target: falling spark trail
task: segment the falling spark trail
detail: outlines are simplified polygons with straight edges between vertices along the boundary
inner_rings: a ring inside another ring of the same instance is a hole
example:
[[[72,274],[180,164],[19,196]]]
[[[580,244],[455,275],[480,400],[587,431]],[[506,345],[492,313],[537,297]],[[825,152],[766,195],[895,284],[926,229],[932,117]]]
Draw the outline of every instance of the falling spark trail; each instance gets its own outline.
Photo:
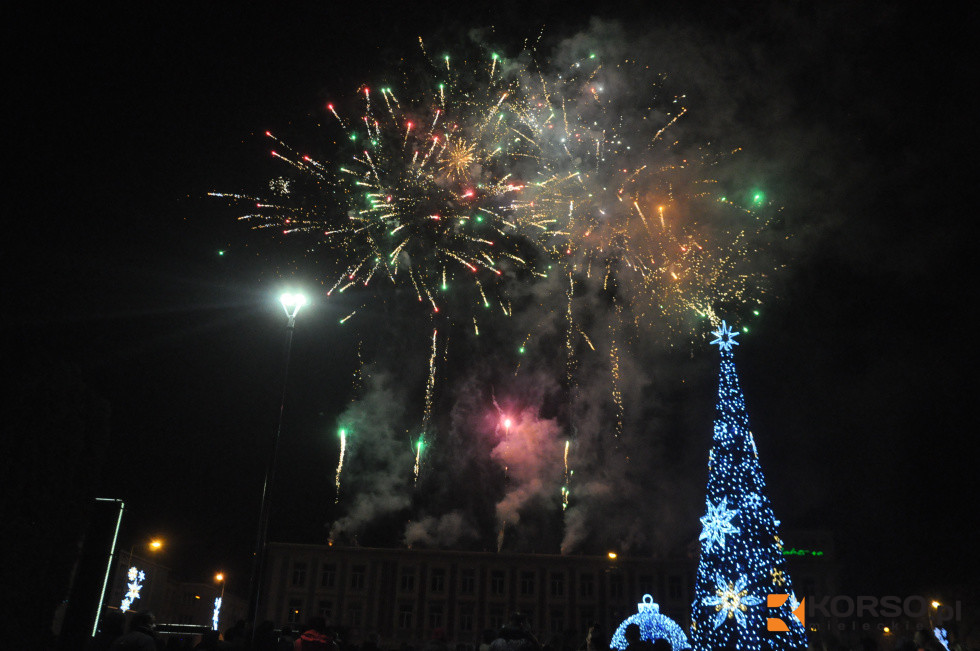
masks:
[[[341,483],[341,474],[342,472],[346,449],[346,429],[339,429],[340,445],[339,459],[336,471],[336,476],[335,481],[336,489],[335,504],[339,503]]]

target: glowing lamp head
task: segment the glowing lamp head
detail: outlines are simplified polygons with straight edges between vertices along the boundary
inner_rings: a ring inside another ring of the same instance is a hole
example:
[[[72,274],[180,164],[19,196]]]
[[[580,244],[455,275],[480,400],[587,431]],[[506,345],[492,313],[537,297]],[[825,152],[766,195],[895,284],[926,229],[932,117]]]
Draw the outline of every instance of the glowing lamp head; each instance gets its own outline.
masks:
[[[932,601],[931,604],[934,609],[938,609],[941,605],[941,603],[937,601]]]
[[[512,425],[512,420],[509,418],[505,418],[503,422],[504,428],[509,429]]]
[[[298,293],[290,293],[288,292],[281,295],[280,300],[288,317],[295,317],[299,310],[304,306],[308,304],[308,299],[304,294]]]
[[[616,552],[612,551],[611,551],[607,553],[607,557],[611,560],[616,560],[618,556]]]
[[[215,581],[220,583],[220,582],[224,581],[224,577],[223,573],[218,572],[215,576]]]

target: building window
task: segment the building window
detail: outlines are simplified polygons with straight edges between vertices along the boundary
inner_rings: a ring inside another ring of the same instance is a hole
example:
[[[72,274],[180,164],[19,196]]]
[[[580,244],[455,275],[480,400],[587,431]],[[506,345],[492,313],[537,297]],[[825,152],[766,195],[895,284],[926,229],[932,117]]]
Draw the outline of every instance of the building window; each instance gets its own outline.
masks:
[[[335,564],[327,564],[322,567],[320,581],[320,586],[324,588],[331,588],[335,587],[337,570]]]
[[[595,593],[595,579],[593,574],[582,574],[580,577],[580,596],[588,598],[594,597]]]
[[[616,607],[609,610],[609,617],[610,621],[621,621],[627,617],[627,614],[625,610],[621,608]]]
[[[611,599],[622,599],[624,594],[624,578],[622,574],[618,573],[614,573],[609,576],[609,595]]]
[[[350,582],[350,589],[363,589],[365,585],[365,581],[366,567],[363,565],[355,565],[351,567]]]
[[[434,592],[443,592],[445,589],[445,568],[433,568],[430,579],[430,590]]]
[[[532,630],[536,630],[538,627],[538,623],[536,619],[536,615],[535,610],[531,607],[526,606],[522,606],[520,611],[524,616],[527,622],[528,627]]]
[[[495,631],[501,628],[504,623],[504,606],[497,604],[489,606],[488,615],[488,627]]]
[[[413,626],[414,605],[410,603],[403,603],[399,605],[398,616],[398,627],[401,629],[411,629]]]
[[[652,575],[645,574],[639,576],[638,582],[639,592],[642,594],[652,594],[655,592],[654,587],[654,580]]]
[[[586,606],[579,609],[579,628],[584,630],[596,623],[596,619],[595,608],[591,606]]]
[[[302,600],[294,598],[288,600],[288,607],[286,619],[287,623],[292,624],[299,624],[302,620]]]
[[[475,569],[464,569],[461,571],[460,584],[460,593],[463,594],[471,595],[475,593]]]
[[[469,603],[459,604],[459,630],[463,632],[470,632],[474,630],[474,609],[473,604]]]
[[[355,627],[361,626],[362,622],[363,605],[360,603],[350,603],[347,610],[348,614],[348,622],[350,626]]]
[[[535,572],[521,572],[520,577],[520,594],[526,596],[533,595],[535,591]]]
[[[318,604],[318,614],[322,617],[329,621],[333,616],[333,605],[332,601],[326,600],[320,600]]]
[[[301,587],[305,585],[307,569],[307,562],[296,562],[293,564],[292,579],[292,586],[297,587]]]
[[[550,578],[551,594],[552,597],[564,597],[565,575],[562,573],[552,573]]]
[[[564,630],[564,613],[560,610],[554,610],[550,612],[549,623],[549,629],[552,634],[561,634]]]
[[[399,587],[402,592],[411,592],[415,590],[415,567],[405,567],[401,568]]]
[[[682,596],[681,580],[680,576],[673,575],[668,577],[668,598],[676,600],[680,600]]]
[[[501,570],[495,570],[491,572],[490,583],[490,592],[494,595],[505,595],[505,573]],[[499,625],[495,626],[491,628],[499,628]]]
[[[429,629],[443,628],[444,624],[444,604],[440,602],[430,602],[428,609],[428,625]]]

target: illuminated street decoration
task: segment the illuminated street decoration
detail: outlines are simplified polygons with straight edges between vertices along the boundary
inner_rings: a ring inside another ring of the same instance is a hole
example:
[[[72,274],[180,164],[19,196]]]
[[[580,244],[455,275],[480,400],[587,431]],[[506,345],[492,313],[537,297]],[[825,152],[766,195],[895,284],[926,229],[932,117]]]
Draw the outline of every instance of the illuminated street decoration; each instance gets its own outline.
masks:
[[[695,585],[695,597],[692,607],[691,642],[695,651],[730,648],[748,651],[806,649],[805,629],[793,611],[798,605],[783,554],[783,544],[778,534],[779,521],[775,518],[765,488],[765,482],[733,359],[736,333],[724,321],[713,334],[721,356],[717,404],[709,464],[705,513],[700,519],[702,524],[700,557]],[[768,595],[791,595],[772,602],[782,605],[769,607]],[[784,626],[770,630],[770,620],[781,620]]]
[[[638,612],[622,622],[615,632],[610,643],[610,648],[622,651],[628,646],[625,633],[627,626],[634,623],[640,627],[640,639],[652,642],[658,639],[664,639],[668,641],[673,649],[678,650],[691,648],[683,629],[676,622],[659,612],[659,605],[654,602],[651,595],[645,594],[637,607]]]
[[[789,556],[808,556],[819,557],[824,556],[824,552],[820,550],[812,550],[791,548],[783,550],[783,554]]]
[[[128,611],[133,603],[140,598],[140,593],[145,577],[145,572],[138,570],[135,566],[130,568],[127,574],[128,581],[127,586],[128,590],[120,606],[120,611],[124,613]]]
[[[212,618],[212,630],[218,631],[219,615],[222,603],[222,598],[220,597],[215,598],[213,613]]]

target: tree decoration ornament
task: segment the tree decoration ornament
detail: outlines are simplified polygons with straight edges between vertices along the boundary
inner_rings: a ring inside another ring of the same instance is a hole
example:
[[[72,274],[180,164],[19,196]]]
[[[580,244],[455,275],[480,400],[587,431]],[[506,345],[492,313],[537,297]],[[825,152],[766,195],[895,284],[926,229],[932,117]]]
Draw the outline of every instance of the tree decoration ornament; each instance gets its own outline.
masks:
[[[658,639],[665,639],[671,644],[672,648],[678,651],[691,648],[689,642],[683,630],[675,621],[659,612],[659,605],[654,602],[651,594],[645,594],[642,599],[637,605],[637,613],[624,620],[616,630],[610,642],[610,648],[622,651],[628,646],[625,633],[627,626],[634,623],[640,627],[640,639],[652,642]]]
[[[727,498],[723,498],[718,504],[713,506],[710,501],[706,502],[707,513],[699,519],[704,527],[698,540],[707,540],[709,546],[716,542],[720,548],[725,548],[725,534],[736,534],[740,531],[730,522],[738,513],[737,509],[731,510],[727,509]]]
[[[763,601],[761,597],[749,595],[747,590],[748,578],[743,574],[735,581],[726,581],[719,573],[716,577],[716,588],[714,596],[705,597],[701,602],[706,606],[714,606],[716,614],[713,620],[713,627],[717,628],[728,619],[734,618],[740,627],[745,628],[747,621],[745,613],[748,607],[759,605]]]
[[[786,580],[783,571],[776,568],[773,568],[771,572],[773,584],[778,585],[785,585]]]
[[[694,651],[711,651],[725,647],[748,651],[806,649],[805,628],[792,611],[799,607],[782,552],[782,541],[778,535],[779,521],[775,518],[765,490],[765,482],[733,359],[736,333],[723,320],[721,326],[712,333],[721,357],[718,392],[706,494],[706,513],[700,520],[703,527],[700,537],[701,548],[692,609],[691,640]],[[777,607],[767,607],[769,594],[789,596]],[[769,618],[783,620],[786,630],[769,630]]]
[[[739,345],[739,342],[735,341],[734,337],[739,336],[739,332],[734,332],[727,324],[725,320],[722,320],[722,325],[713,333],[717,338],[709,343],[713,345],[719,345],[720,351],[731,351],[733,346]]]

